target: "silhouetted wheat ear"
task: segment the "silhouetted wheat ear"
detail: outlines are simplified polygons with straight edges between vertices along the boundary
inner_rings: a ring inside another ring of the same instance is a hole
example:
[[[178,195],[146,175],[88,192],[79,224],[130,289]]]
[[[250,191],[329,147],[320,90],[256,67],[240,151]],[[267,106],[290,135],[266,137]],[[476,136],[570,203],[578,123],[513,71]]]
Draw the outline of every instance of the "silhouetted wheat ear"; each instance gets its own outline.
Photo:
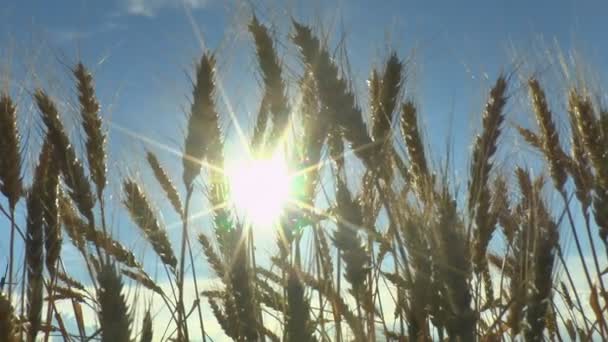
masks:
[[[123,203],[129,212],[132,219],[142,231],[153,248],[164,264],[170,267],[174,273],[177,265],[177,261],[166,233],[165,229],[161,228],[154,212],[148,200],[139,185],[132,180],[126,179],[123,184],[124,199]]]
[[[473,262],[478,273],[486,267],[485,256],[488,244],[496,227],[496,216],[490,213],[490,193],[488,185],[490,173],[493,165],[492,158],[497,148],[497,143],[501,130],[501,125],[504,119],[503,108],[506,103],[507,80],[501,74],[491,91],[482,116],[482,133],[476,139],[473,149],[473,155],[470,170],[468,208],[469,212],[475,223],[473,254]]]
[[[541,130],[542,142],[543,151],[549,165],[549,170],[556,188],[561,191],[567,179],[566,168],[564,164],[563,154],[560,145],[558,132],[553,121],[552,114],[547,103],[545,94],[537,79],[529,79],[528,84],[530,91],[530,95],[538,124]]]
[[[344,181],[338,178],[336,191],[337,213],[337,228],[334,234],[333,241],[336,246],[340,249],[341,256],[345,264],[345,278],[351,284],[353,294],[358,300],[362,298],[362,291],[365,287],[367,276],[369,269],[369,256],[357,234],[358,230],[363,225],[363,217],[358,203],[354,201]]]
[[[445,323],[449,336],[458,337],[465,342],[474,339],[476,318],[470,306],[472,296],[469,289],[468,282],[470,275],[470,261],[468,255],[466,239],[463,224],[458,216],[456,202],[448,190],[445,186],[437,199],[438,212],[433,234],[437,248],[433,251],[436,260],[437,285],[445,288],[445,297],[441,299],[440,306],[447,316]]]
[[[314,331],[314,326],[310,320],[310,305],[305,295],[305,290],[304,285],[297,274],[296,270],[292,270],[289,274],[287,282],[287,321],[284,330],[285,341],[294,341],[311,342],[315,340],[313,335]]]
[[[61,252],[62,238],[59,215],[58,202],[59,180],[59,172],[58,165],[53,157],[52,144],[47,136],[43,144],[41,153],[45,158],[49,158],[48,164],[45,171],[43,186],[39,195],[43,206],[44,226],[44,241],[46,253],[45,260],[47,269],[51,275],[55,275],[55,266]]]
[[[13,211],[22,193],[20,137],[17,126],[17,108],[9,95],[2,93],[0,96],[0,154],[2,157],[0,163],[0,191],[7,197],[10,209]]]
[[[255,15],[254,15],[249,25],[249,30],[253,36],[254,40],[259,64],[262,74],[265,87],[264,94],[264,98],[267,102],[267,108],[272,114],[272,130],[270,136],[270,142],[276,142],[283,134],[289,121],[291,110],[286,95],[286,88],[282,76],[282,69],[281,64],[271,37],[266,26],[260,23]]]
[[[377,91],[377,109],[372,111],[372,120],[373,118],[372,133],[375,140],[383,140],[388,137],[391,127],[394,112],[403,83],[403,65],[394,51],[386,62],[381,82],[377,90],[372,90],[370,84],[370,91],[376,93]],[[371,84],[375,83],[372,79]]]
[[[150,311],[150,309],[147,309],[142,322],[142,327],[141,336],[139,341],[142,342],[152,342],[153,338],[153,325],[151,316]]]
[[[218,277],[223,278],[225,274],[225,268],[223,263],[213,247],[210,241],[204,233],[200,233],[199,236],[199,241],[201,244],[206,257],[208,262]]]
[[[99,113],[100,106],[95,95],[93,80],[92,76],[82,63],[78,63],[73,73],[77,81],[77,88],[79,96],[80,107],[82,119],[82,124],[86,137],[85,143],[90,174],[94,184],[96,185],[98,199],[102,199],[102,193],[106,184],[106,153],[105,149],[106,141],[106,135],[103,130],[101,117]]]
[[[99,318],[101,333],[101,342],[126,342],[130,341],[131,327],[131,319],[128,312],[128,308],[123,292],[123,284],[121,279],[114,266],[109,264],[103,264],[98,277],[99,288],[97,295],[100,308],[99,313]]]
[[[542,200],[540,193],[540,188],[534,190],[534,205],[536,224],[534,228],[534,247],[532,251],[531,269],[532,273],[531,276],[534,285],[529,288],[527,298],[527,308],[526,317],[528,325],[525,334],[527,341],[542,341],[546,322],[546,316],[553,286],[553,273],[554,257],[559,238],[558,233],[558,227],[548,213]]]
[[[17,342],[18,340],[17,319],[14,313],[14,309],[6,296],[0,291],[0,340],[8,342]]]
[[[194,180],[200,172],[202,164],[205,160],[212,165],[216,167],[223,167],[223,161],[222,153],[223,147],[219,125],[219,116],[215,108],[215,104],[213,98],[215,90],[214,76],[215,62],[213,55],[208,54],[204,54],[201,59],[197,67],[196,76],[196,80],[193,91],[193,98],[190,116],[188,120],[187,133],[185,140],[183,163],[183,180],[187,190],[191,187]]]
[[[43,196],[39,196],[44,192],[45,181],[49,169],[49,165],[52,161],[51,151],[43,149],[34,172],[34,180],[32,185],[27,194],[27,212],[26,233],[25,250],[27,270],[27,318],[29,322],[28,341],[35,341],[38,332],[41,326],[41,316],[43,301],[43,289],[44,241],[44,209]]]
[[[305,174],[306,182],[304,193],[302,201],[312,204],[318,183],[318,164],[321,158],[321,151],[326,140],[328,128],[326,124],[326,119],[321,110],[316,85],[313,77],[309,71],[306,71],[304,76],[300,79],[299,84],[301,95],[300,111],[304,130],[302,141],[303,152],[301,169],[312,168]]]
[[[233,256],[231,260],[231,266],[227,274],[230,287],[230,292],[234,299],[238,321],[239,333],[240,339],[249,340],[257,340],[259,336],[259,324],[256,312],[256,299],[254,295],[254,290],[251,281],[251,269],[248,255],[249,251],[245,241],[240,241],[233,252]],[[241,228],[236,230],[237,236],[241,236],[245,230]]]
[[[326,48],[322,47],[318,38],[313,35],[310,28],[293,20],[295,32],[292,36],[292,40],[299,48],[302,60],[311,71],[317,84],[319,97],[323,106],[327,108],[329,122],[339,126],[344,136],[354,151],[356,156],[362,160],[369,169],[376,170],[381,164],[376,162],[377,157],[369,151],[374,142],[369,134],[360,109],[356,104],[354,96],[344,79],[339,76],[338,69],[332,60]]]
[[[44,91],[39,89],[34,94],[35,101],[42,115],[42,119],[48,130],[48,136],[53,145],[54,156],[57,160],[60,166],[64,181],[69,189],[69,194],[83,216],[87,219],[90,226],[94,227],[94,218],[93,209],[95,200],[92,194],[88,178],[85,174],[84,169],[80,161],[79,161],[60,120],[58,111],[54,103],[51,99]]]
[[[178,192],[170,178],[165,170],[160,164],[155,154],[147,150],[146,157],[148,162],[153,172],[156,179],[165,193],[169,201],[178,214],[183,217],[183,206]]]
[[[220,307],[216,299],[212,297],[208,297],[208,302],[212,312],[219,324],[222,329],[227,336],[234,339],[238,336],[238,332],[236,330],[233,326],[235,321],[229,320],[226,315],[224,310]]]

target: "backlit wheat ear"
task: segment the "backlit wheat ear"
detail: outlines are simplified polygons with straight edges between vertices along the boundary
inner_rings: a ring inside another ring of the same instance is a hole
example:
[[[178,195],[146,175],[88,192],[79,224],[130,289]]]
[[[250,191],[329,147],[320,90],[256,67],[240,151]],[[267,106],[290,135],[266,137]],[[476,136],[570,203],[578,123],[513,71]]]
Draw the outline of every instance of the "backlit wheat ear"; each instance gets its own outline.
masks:
[[[386,139],[390,130],[394,112],[403,82],[403,65],[394,51],[386,62],[381,83],[373,87],[379,87],[379,89],[373,91],[370,83],[370,91],[377,93],[377,110],[373,111],[372,116],[373,121],[372,132],[375,140],[382,140]],[[374,81],[372,76],[372,85]]]
[[[151,279],[147,273],[141,269],[136,271],[132,271],[128,269],[122,269],[121,274],[133,280],[147,289],[153,291],[159,295],[164,296],[164,291]]]
[[[529,288],[527,298],[527,312],[526,317],[528,325],[525,334],[527,341],[539,341],[543,340],[543,333],[546,323],[545,317],[549,308],[548,304],[551,300],[553,284],[553,273],[554,259],[557,245],[559,240],[558,231],[558,227],[548,213],[540,195],[540,188],[534,190],[534,217],[537,222],[530,222],[534,227],[534,246],[531,252],[533,260],[530,261],[531,265],[531,277],[534,285]]]
[[[90,174],[94,184],[96,185],[98,199],[101,200],[103,191],[106,184],[106,153],[105,149],[106,141],[106,135],[103,130],[101,117],[99,113],[100,106],[95,95],[93,80],[92,76],[82,63],[78,63],[73,72],[77,82],[77,87],[82,119],[82,124],[86,137],[85,143]]]
[[[149,151],[146,154],[146,158],[153,172],[156,179],[165,193],[169,201],[178,214],[183,217],[183,206],[178,192],[170,178],[165,170],[160,164],[155,154]]]
[[[413,102],[407,101],[402,105],[401,127],[401,131],[406,145],[407,151],[411,166],[411,175],[413,178],[414,183],[421,196],[425,194],[430,181],[430,176],[427,164],[424,147],[418,126],[417,111]]]
[[[190,189],[195,178],[197,177],[201,170],[202,163],[205,159],[215,167],[223,167],[221,132],[219,128],[219,116],[216,110],[214,101],[215,83],[214,79],[215,59],[212,55],[204,54],[200,62],[197,67],[196,76],[196,80],[193,91],[193,99],[190,116],[188,121],[187,134],[185,140],[183,163],[183,180],[187,189]]]
[[[282,78],[282,68],[274,45],[267,28],[258,21],[254,15],[249,25],[249,30],[254,38],[259,65],[261,70],[265,86],[265,91],[264,100],[267,101],[267,108],[272,114],[272,130],[270,136],[270,141],[275,142],[282,136],[289,120],[290,110],[286,94],[286,88]]]
[[[166,232],[160,225],[149,202],[140,187],[133,181],[128,179],[123,182],[123,189],[125,198],[122,202],[128,210],[130,215],[133,220],[143,232],[157,254],[165,265],[169,266],[174,273],[177,265],[177,260],[174,254]]]
[[[358,301],[362,298],[364,286],[367,279],[369,256],[357,234],[358,228],[362,226],[363,220],[361,209],[358,203],[352,199],[352,197],[343,180],[337,179],[337,185],[336,194],[338,221],[333,240],[335,245],[340,249],[341,256],[345,264],[345,278],[352,286],[353,294]]]
[[[571,91],[570,98],[571,106],[575,112],[573,114],[576,119],[577,126],[581,136],[583,145],[596,172],[595,181],[595,196],[593,200],[594,216],[599,229],[599,234],[604,243],[608,244],[608,157],[604,150],[606,139],[603,135],[591,103],[589,99],[580,95],[575,91]]]
[[[200,233],[199,236],[199,241],[201,244],[206,257],[207,257],[207,261],[211,266],[218,277],[223,278],[225,274],[225,270],[224,265],[220,258],[213,247],[210,241],[204,233]]]
[[[298,46],[302,59],[312,73],[318,88],[318,92],[322,105],[328,109],[329,121],[339,126],[343,133],[345,138],[354,150],[356,156],[362,160],[369,169],[376,170],[380,165],[374,161],[378,158],[370,153],[369,149],[374,143],[369,134],[360,109],[356,104],[354,96],[344,79],[339,77],[338,68],[332,60],[326,48],[322,47],[318,38],[313,35],[311,28],[294,21],[295,32],[292,37],[293,42]]]
[[[0,162],[0,191],[7,197],[10,209],[13,211],[22,193],[20,137],[17,127],[17,107],[8,95],[4,93],[0,95],[0,154],[3,158]]]
[[[259,336],[259,332],[258,321],[256,311],[256,299],[254,295],[254,289],[251,283],[251,269],[248,256],[249,251],[244,240],[238,244],[233,252],[233,256],[231,260],[231,267],[227,274],[230,286],[231,293],[235,302],[238,321],[240,339],[249,340],[257,340]],[[240,237],[244,230],[240,228],[235,231]]]
[[[437,250],[435,251],[438,286],[445,287],[445,295],[440,304],[443,310],[447,310],[446,325],[449,336],[458,337],[465,342],[474,339],[475,333],[475,315],[470,306],[472,296],[469,289],[468,280],[470,273],[470,261],[468,255],[466,238],[463,225],[458,215],[455,200],[445,187],[437,200],[438,211],[433,233]]]
[[[496,221],[496,216],[490,214],[490,193],[488,185],[490,173],[493,165],[492,158],[497,148],[497,143],[501,130],[501,125],[504,119],[503,108],[506,103],[507,80],[500,75],[491,91],[482,116],[482,133],[476,139],[473,149],[469,187],[468,209],[475,222],[475,234],[473,250],[473,262],[478,272],[484,269],[486,248],[495,229]]]
[[[56,106],[49,96],[43,90],[37,90],[33,96],[42,115],[42,119],[48,130],[48,135],[53,144],[54,156],[57,160],[60,166],[63,176],[64,181],[69,189],[69,194],[83,216],[86,217],[90,226],[94,227],[94,217],[93,213],[94,201],[88,178],[85,174],[83,166],[76,156],[74,149],[70,142],[62,124]]]
[[[318,183],[318,164],[321,158],[321,152],[327,138],[328,128],[326,122],[326,118],[323,114],[320,107],[318,91],[313,76],[307,71],[300,81],[299,86],[302,98],[300,108],[304,130],[303,137],[303,168],[313,167],[313,169],[306,173],[306,187],[304,193],[304,202],[312,204]]]
[[[97,294],[100,307],[99,314],[99,318],[101,333],[101,342],[126,342],[130,341],[131,318],[129,316],[127,304],[123,292],[123,283],[114,266],[104,263],[98,276],[99,289]]]
[[[41,317],[43,297],[44,233],[44,204],[43,202],[45,189],[45,183],[49,167],[52,162],[51,150],[43,148],[39,157],[38,163],[34,172],[34,181],[31,188],[28,192],[26,201],[27,211],[25,252],[27,269],[27,317],[30,324],[28,335],[28,341],[35,341],[38,332],[41,326]]]
[[[142,324],[142,329],[141,333],[140,342],[152,342],[153,338],[153,324],[149,308],[145,313]]]
[[[542,142],[543,150],[549,165],[549,169],[555,185],[558,190],[562,190],[567,178],[566,168],[564,164],[563,153],[560,146],[559,136],[557,130],[553,121],[552,114],[548,106],[544,92],[537,79],[530,79],[528,83],[530,91],[530,95],[536,116],[538,124],[541,130]]]
[[[49,139],[45,139],[41,154],[48,156],[49,160],[44,177],[43,186],[39,195],[43,206],[44,226],[44,241],[46,253],[45,258],[47,269],[51,275],[55,274],[55,265],[60,255],[62,243],[62,236],[60,226],[58,203],[59,179],[59,175],[60,171],[57,164],[53,158],[52,146]]]
[[[11,303],[5,295],[0,291],[0,340],[8,342],[18,342],[17,320]]]
[[[568,103],[568,109],[571,138],[571,156],[572,158],[570,170],[576,189],[575,194],[585,210],[589,208],[592,202],[591,193],[594,181],[588,154],[584,146],[583,138],[578,128],[578,123],[576,106],[578,101],[576,96],[570,96]]]
[[[296,271],[292,270],[289,274],[287,282],[287,304],[288,302],[287,320],[284,333],[285,337],[285,341],[295,341],[310,342],[315,341],[313,334],[314,328],[310,319],[310,305],[305,295],[305,288]]]

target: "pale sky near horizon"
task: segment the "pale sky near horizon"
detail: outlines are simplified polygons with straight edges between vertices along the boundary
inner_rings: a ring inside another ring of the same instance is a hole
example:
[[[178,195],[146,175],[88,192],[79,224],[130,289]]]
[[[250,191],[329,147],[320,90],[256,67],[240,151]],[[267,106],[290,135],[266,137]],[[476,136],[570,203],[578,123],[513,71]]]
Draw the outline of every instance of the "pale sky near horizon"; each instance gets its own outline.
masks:
[[[444,155],[446,140],[452,137],[457,174],[465,186],[469,149],[473,135],[481,120],[480,116],[487,89],[501,72],[523,71],[543,75],[546,71],[544,58],[555,57],[556,46],[567,55],[573,49],[580,53],[593,78],[605,81],[607,74],[606,17],[608,2],[599,0],[428,1],[300,0],[285,1],[193,0],[111,0],[107,1],[77,0],[38,1],[32,0],[3,0],[0,6],[0,72],[9,64],[13,92],[25,86],[24,98],[37,85],[48,87],[59,97],[74,96],[74,89],[66,75],[70,66],[80,58],[93,70],[98,93],[110,131],[110,171],[123,176],[143,166],[144,148],[159,148],[134,137],[138,135],[174,149],[181,149],[183,128],[191,90],[189,76],[201,52],[201,35],[206,48],[217,52],[219,69],[226,92],[217,98],[224,116],[230,107],[246,130],[251,127],[251,115],[256,112],[260,95],[259,78],[251,39],[245,28],[252,9],[266,24],[276,24],[276,37],[281,43],[280,54],[293,65],[297,65],[295,49],[288,39],[290,17],[332,32],[332,47],[336,47],[342,31],[348,48],[354,86],[365,104],[365,81],[372,66],[380,64],[389,48],[395,48],[401,58],[409,59],[406,96],[412,96],[419,104],[427,141],[440,158]],[[134,235],[131,222],[123,213],[114,213],[111,220],[139,254],[145,247]],[[508,124],[533,122],[519,103],[508,105]],[[181,179],[181,159],[159,149],[161,158],[173,172],[174,179]],[[32,143],[25,146],[26,152],[36,155],[41,125],[26,125],[33,130]],[[503,163],[509,169],[518,161],[517,149],[506,149]],[[0,239],[0,255],[4,261],[9,239]],[[109,189],[119,195],[120,182],[114,182]],[[0,216],[0,230],[6,233],[7,221]],[[561,85],[548,83],[548,90],[561,91]],[[513,96],[521,90],[515,81],[510,91]],[[35,117],[37,112],[26,107],[27,117]],[[169,223],[176,218],[168,212],[164,218]]]

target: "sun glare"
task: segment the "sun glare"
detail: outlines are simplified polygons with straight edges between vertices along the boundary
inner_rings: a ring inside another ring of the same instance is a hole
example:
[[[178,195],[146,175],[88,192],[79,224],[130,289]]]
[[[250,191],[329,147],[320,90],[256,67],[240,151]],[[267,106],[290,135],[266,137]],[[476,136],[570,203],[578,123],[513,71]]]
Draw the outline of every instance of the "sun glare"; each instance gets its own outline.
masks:
[[[254,159],[238,160],[229,164],[226,171],[230,184],[231,200],[239,213],[244,214],[247,220],[255,226],[271,225],[278,220],[289,198],[290,192],[290,177],[287,164],[282,153],[276,153],[273,157],[265,159]]]

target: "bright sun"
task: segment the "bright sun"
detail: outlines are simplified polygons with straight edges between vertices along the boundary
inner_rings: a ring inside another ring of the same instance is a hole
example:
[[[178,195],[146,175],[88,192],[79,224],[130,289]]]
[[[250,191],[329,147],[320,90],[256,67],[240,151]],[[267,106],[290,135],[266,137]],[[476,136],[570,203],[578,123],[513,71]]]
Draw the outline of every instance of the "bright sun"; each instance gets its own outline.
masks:
[[[269,159],[251,159],[234,161],[227,166],[226,171],[230,184],[231,200],[238,212],[244,214],[247,220],[255,226],[271,225],[278,220],[290,196],[290,177],[287,164],[282,153],[277,153]]]

